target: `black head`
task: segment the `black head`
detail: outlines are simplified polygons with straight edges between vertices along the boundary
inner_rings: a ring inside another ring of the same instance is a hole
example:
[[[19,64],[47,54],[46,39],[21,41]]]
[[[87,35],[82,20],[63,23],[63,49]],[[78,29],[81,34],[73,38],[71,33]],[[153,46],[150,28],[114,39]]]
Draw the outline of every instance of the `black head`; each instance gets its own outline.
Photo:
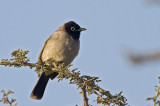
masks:
[[[77,24],[73,21],[68,21],[70,22],[65,23],[65,28],[67,33],[73,37],[73,39],[79,39],[80,37],[80,32],[86,30],[85,28],[82,28]]]

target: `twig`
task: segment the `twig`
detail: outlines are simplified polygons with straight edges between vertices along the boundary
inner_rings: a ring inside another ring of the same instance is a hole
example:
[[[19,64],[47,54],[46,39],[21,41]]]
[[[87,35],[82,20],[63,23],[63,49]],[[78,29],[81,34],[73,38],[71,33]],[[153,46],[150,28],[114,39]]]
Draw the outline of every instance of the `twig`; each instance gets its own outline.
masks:
[[[102,99],[104,101],[105,101],[103,97],[100,95],[94,90],[92,90],[92,92]]]
[[[23,64],[25,66],[27,66],[31,68],[36,67],[37,64],[33,63],[25,63],[27,62],[22,63],[12,62],[0,62],[0,65],[11,66],[19,66]]]
[[[18,103],[12,104],[17,100],[12,98],[10,100],[8,96],[8,95],[13,93],[15,93],[9,90],[7,93],[3,90],[1,92],[3,93],[3,97],[1,98],[0,102],[4,102],[2,103],[7,104],[10,106],[16,106],[17,104]]]
[[[153,106],[157,106],[155,105],[160,106],[160,100],[157,100],[160,95],[160,84],[159,86],[155,86],[156,95],[152,97],[150,97],[146,99],[147,101],[152,100],[153,102]],[[159,84],[160,82],[160,76],[159,78]]]
[[[132,53],[128,53],[128,55],[127,55],[130,61],[134,63],[142,63],[152,61],[159,60],[160,58],[160,52],[153,52],[149,54],[138,54]]]
[[[88,99],[86,93],[86,87],[83,83],[81,87],[82,91],[83,99],[84,102],[83,106],[89,106],[88,101]]]
[[[156,102],[158,97],[160,93],[159,91],[160,89],[160,85],[157,89],[157,93],[154,97],[154,105],[152,106],[156,106],[157,102]]]

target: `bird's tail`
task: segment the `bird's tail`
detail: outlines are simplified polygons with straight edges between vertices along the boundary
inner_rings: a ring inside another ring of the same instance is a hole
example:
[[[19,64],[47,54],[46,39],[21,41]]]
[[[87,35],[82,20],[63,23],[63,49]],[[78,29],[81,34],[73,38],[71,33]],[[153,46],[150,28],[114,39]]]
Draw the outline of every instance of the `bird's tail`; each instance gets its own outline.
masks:
[[[51,76],[46,76],[44,72],[43,72],[40,77],[37,83],[32,92],[30,97],[33,99],[40,100],[43,96],[46,86],[50,77]]]

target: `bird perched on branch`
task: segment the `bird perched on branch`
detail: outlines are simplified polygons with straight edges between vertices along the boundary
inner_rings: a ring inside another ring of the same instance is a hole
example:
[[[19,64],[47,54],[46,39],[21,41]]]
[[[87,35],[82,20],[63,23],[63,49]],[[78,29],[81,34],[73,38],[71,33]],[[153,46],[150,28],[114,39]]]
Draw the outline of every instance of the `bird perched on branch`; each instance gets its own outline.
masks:
[[[86,30],[85,28],[81,28],[78,24],[73,21],[69,21],[71,22],[68,22],[63,25],[48,38],[45,43],[39,55],[38,61],[39,60],[42,62],[44,62],[50,59],[54,60],[56,62],[63,62],[66,66],[70,64],[78,54],[80,46],[80,39],[79,41],[81,31],[85,31]],[[53,74],[48,75],[44,72],[43,71],[38,81],[31,94],[31,98],[38,100],[40,100],[43,96],[46,86],[50,78],[53,79],[59,74],[56,72],[51,73]]]

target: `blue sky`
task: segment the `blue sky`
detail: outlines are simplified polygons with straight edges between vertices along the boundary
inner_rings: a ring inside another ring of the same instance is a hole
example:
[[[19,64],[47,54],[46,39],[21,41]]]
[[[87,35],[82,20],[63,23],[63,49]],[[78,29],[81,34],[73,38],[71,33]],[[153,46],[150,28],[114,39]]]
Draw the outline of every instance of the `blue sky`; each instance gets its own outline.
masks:
[[[146,98],[155,95],[154,86],[158,84],[158,77],[160,73],[159,62],[149,63],[137,66],[132,64],[127,58],[125,54],[131,50],[135,52],[145,53],[149,53],[153,51],[160,51],[160,41],[159,43],[160,35],[160,5],[151,5],[147,4],[146,0],[83,0],[79,1],[75,0],[46,0],[48,1],[40,0],[0,0],[0,44],[1,46],[0,59],[6,58],[10,58],[10,52],[19,48],[30,51],[28,55],[32,62],[36,62],[40,51],[46,39],[60,26],[66,22],[72,20],[78,23],[82,27],[88,28],[86,32],[82,32],[80,40],[81,44],[79,55],[73,62],[74,66],[72,68],[77,68],[81,71],[82,75],[86,75],[99,76],[102,81],[99,85],[104,89],[109,91],[113,94],[123,91],[124,96],[128,99],[128,103],[132,106],[141,106],[152,105],[152,102],[145,101]],[[79,95],[80,90],[77,90],[75,85],[69,85],[67,80],[59,83],[58,84],[57,79],[50,81],[47,87],[43,98],[41,101],[37,101],[30,99],[30,94],[38,79],[34,71],[27,68],[23,68],[19,69],[11,67],[11,68],[0,66],[0,89],[11,90],[15,92],[12,97],[16,98],[19,106],[73,106],[77,104],[80,106],[83,104],[82,95]],[[102,106],[92,102],[96,97],[94,94],[93,96],[89,96],[89,103],[95,106]]]

